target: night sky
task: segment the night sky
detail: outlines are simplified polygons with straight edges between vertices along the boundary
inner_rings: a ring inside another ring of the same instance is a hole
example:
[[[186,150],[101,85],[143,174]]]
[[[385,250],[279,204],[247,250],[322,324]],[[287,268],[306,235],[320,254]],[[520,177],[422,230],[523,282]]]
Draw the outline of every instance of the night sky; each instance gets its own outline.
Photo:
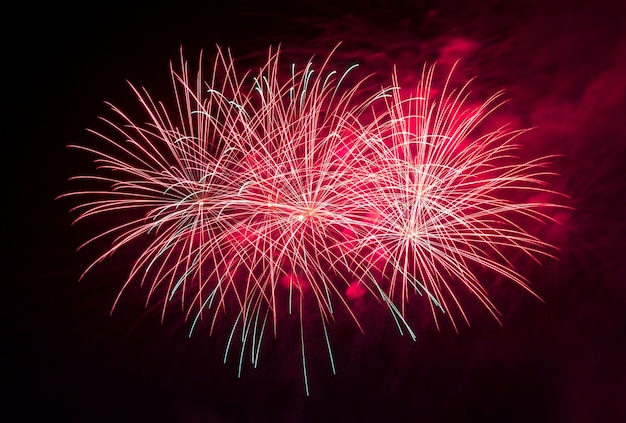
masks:
[[[626,6],[617,1],[368,1],[356,2],[306,1],[291,5],[270,2],[244,3],[235,1],[178,2],[157,6],[57,5],[40,8],[26,3],[4,17],[17,25],[6,34],[3,122],[5,231],[2,296],[5,327],[3,334],[2,421],[21,422],[318,422],[471,421],[492,422],[626,422]],[[444,67],[459,59],[459,76],[475,77],[478,94],[505,89],[508,100],[501,113],[517,126],[535,128],[527,137],[528,153],[561,155],[554,163],[553,188],[571,197],[564,202],[573,210],[559,214],[561,224],[544,227],[542,236],[560,248],[556,258],[528,268],[527,276],[544,303],[511,284],[495,285],[492,297],[503,313],[502,327],[481,311],[472,314],[471,327],[437,329],[427,320],[416,325],[417,342],[399,335],[390,317],[372,317],[365,326],[365,334],[340,320],[333,329],[337,375],[331,373],[324,344],[310,350],[311,396],[303,391],[297,328],[286,325],[277,340],[269,338],[257,369],[246,367],[238,380],[236,357],[222,363],[224,334],[211,337],[201,332],[188,339],[186,326],[174,312],[161,323],[158,311],[143,308],[144,293],[137,286],[111,317],[108,313],[128,270],[125,258],[112,258],[78,283],[78,278],[98,251],[75,249],[93,233],[91,223],[72,226],[71,202],[54,198],[73,189],[67,178],[91,170],[91,157],[65,148],[69,144],[95,144],[97,140],[85,130],[101,124],[97,116],[110,116],[107,100],[132,114],[139,108],[126,81],[146,86],[156,98],[170,96],[169,61],[178,59],[181,45],[190,61],[202,51],[212,57],[216,46],[229,47],[244,67],[258,62],[271,46],[281,45],[287,54],[307,60],[312,53],[324,54],[341,41],[337,56],[340,64],[360,63],[365,70],[385,79],[397,64],[402,82],[414,83],[424,62],[437,62]]]

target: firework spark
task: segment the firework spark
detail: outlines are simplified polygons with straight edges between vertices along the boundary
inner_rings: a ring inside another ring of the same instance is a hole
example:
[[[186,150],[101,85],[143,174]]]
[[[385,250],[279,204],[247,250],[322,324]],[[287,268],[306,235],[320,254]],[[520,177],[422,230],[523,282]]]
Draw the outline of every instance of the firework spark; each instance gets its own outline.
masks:
[[[525,231],[516,216],[546,221],[546,204],[515,199],[510,193],[548,192],[544,181],[546,158],[518,163],[511,154],[519,147],[513,141],[522,131],[498,129],[479,136],[478,127],[497,105],[497,94],[476,108],[466,106],[467,88],[449,92],[446,84],[438,96],[431,95],[433,68],[425,71],[416,94],[404,99],[395,77],[390,87],[364,95],[367,78],[355,79],[351,73],[356,65],[339,72],[329,69],[332,53],[316,68],[312,60],[300,68],[293,63],[285,73],[277,51],[270,49],[266,63],[255,73],[238,74],[230,54],[218,49],[208,80],[203,77],[202,62],[194,78],[181,54],[180,70],[170,66],[176,106],[173,111],[151,97],[145,89],[132,88],[149,120],[140,125],[115,106],[111,106],[121,124],[106,120],[116,134],[110,136],[93,132],[106,142],[106,149],[71,146],[97,155],[98,174],[73,178],[103,185],[100,189],[87,189],[67,194],[91,199],[76,206],[79,220],[117,212],[124,220],[85,243],[107,238],[112,242],[88,269],[127,245],[142,244],[116,302],[132,282],[148,287],[147,301],[162,301],[162,317],[174,299],[179,300],[190,323],[190,336],[200,321],[207,321],[211,333],[228,322],[231,326],[224,360],[237,333],[240,340],[239,372],[247,351],[256,367],[264,334],[270,330],[277,337],[282,311],[299,316],[303,371],[307,394],[304,313],[307,303],[317,309],[333,371],[334,365],[328,328],[339,306],[360,326],[346,299],[367,293],[389,307],[399,327],[414,336],[405,314],[410,291],[417,291],[429,298],[435,320],[439,309],[447,313],[454,325],[454,310],[466,317],[456,293],[460,286],[479,299],[497,319],[497,312],[473,269],[477,266],[491,270],[530,290],[506,254],[511,248],[535,257],[549,252],[549,246]]]

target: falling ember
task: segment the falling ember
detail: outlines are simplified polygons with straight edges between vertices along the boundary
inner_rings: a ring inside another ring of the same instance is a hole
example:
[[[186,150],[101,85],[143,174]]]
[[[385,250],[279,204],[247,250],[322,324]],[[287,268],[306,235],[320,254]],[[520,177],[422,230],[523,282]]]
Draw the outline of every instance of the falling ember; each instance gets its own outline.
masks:
[[[87,270],[127,245],[143,240],[119,296],[135,284],[149,287],[148,299],[160,297],[163,316],[174,300],[181,302],[189,322],[190,335],[206,322],[212,333],[220,316],[229,315],[234,324],[229,330],[226,358],[236,333],[240,341],[239,372],[247,355],[255,366],[261,353],[261,340],[268,331],[279,337],[283,310],[298,317],[305,389],[309,391],[306,363],[304,310],[316,309],[334,372],[329,329],[339,309],[346,311],[360,329],[361,325],[349,302],[368,294],[376,299],[372,304],[388,308],[401,331],[414,335],[406,311],[412,293],[423,295],[438,325],[443,314],[456,326],[458,314],[468,321],[458,291],[464,291],[479,300],[497,320],[499,314],[475,271],[476,267],[507,278],[531,292],[529,284],[508,256],[512,249],[536,259],[550,255],[551,247],[527,231],[522,220],[549,221],[549,212],[559,206],[550,201],[530,201],[539,193],[554,197],[546,184],[548,157],[525,161],[514,159],[521,146],[517,139],[524,131],[502,128],[482,134],[479,129],[499,104],[499,93],[478,106],[468,105],[468,85],[452,91],[448,84],[432,89],[434,67],[424,69],[416,94],[407,97],[394,76],[391,87],[367,92],[367,80],[354,77],[356,65],[340,70],[331,69],[332,53],[318,66],[312,62],[282,66],[279,51],[270,49],[266,63],[256,71],[238,75],[232,57],[219,49],[207,78],[201,63],[194,77],[181,53],[180,68],[170,67],[176,103],[173,109],[151,98],[146,90],[132,87],[149,120],[141,125],[111,105],[119,123],[105,119],[117,135],[96,134],[106,143],[102,149],[73,145],[96,156],[97,174],[75,177],[96,187],[63,195],[90,199],[75,207],[78,221],[114,212],[127,219],[85,243],[109,239],[111,243]]]

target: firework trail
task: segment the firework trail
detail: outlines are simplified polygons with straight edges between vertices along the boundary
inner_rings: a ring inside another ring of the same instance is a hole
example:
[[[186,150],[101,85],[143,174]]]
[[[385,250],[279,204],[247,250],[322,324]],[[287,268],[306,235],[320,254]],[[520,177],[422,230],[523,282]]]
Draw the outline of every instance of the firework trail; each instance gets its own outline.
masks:
[[[298,315],[305,387],[308,394],[304,314],[311,304],[319,316],[333,371],[334,367],[328,325],[341,308],[361,327],[346,298],[355,284],[389,308],[400,330],[415,336],[405,316],[411,290],[427,297],[436,320],[440,309],[453,321],[457,310],[467,319],[456,293],[464,287],[497,318],[497,311],[475,273],[475,266],[486,268],[531,290],[506,254],[512,248],[534,257],[548,253],[550,247],[524,230],[516,217],[546,220],[549,204],[515,200],[509,192],[549,192],[544,184],[546,158],[519,163],[511,154],[518,148],[513,139],[523,131],[507,131],[503,128],[475,136],[480,124],[494,110],[498,95],[474,108],[466,106],[467,88],[431,95],[432,68],[425,70],[416,95],[403,98],[397,82],[365,95],[367,78],[357,79],[351,73],[356,65],[339,72],[329,69],[332,52],[317,69],[311,59],[303,68],[293,64],[286,70],[279,61],[279,51],[270,49],[265,64],[255,73],[238,74],[230,54],[218,49],[209,77],[205,80],[201,64],[194,77],[181,53],[180,69],[170,68],[176,104],[175,112],[151,98],[146,90],[131,86],[149,120],[140,125],[112,105],[120,123],[105,119],[116,135],[97,134],[107,145],[99,150],[77,145],[71,146],[95,154],[99,174],[74,178],[102,188],[77,191],[66,195],[90,198],[74,208],[79,220],[116,212],[125,219],[84,244],[106,239],[111,243],[87,270],[122,248],[142,243],[116,302],[132,282],[148,288],[146,303],[162,301],[162,317],[175,299],[180,302],[190,324],[190,335],[203,320],[212,332],[230,326],[224,361],[235,338],[240,340],[239,373],[247,352],[256,367],[264,334],[271,331],[276,337],[284,313]]]

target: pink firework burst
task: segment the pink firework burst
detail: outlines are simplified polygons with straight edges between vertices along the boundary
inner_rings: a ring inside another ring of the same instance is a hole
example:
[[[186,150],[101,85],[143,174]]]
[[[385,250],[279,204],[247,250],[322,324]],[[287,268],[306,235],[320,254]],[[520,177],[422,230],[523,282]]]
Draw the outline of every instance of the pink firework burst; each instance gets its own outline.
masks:
[[[496,275],[511,280],[535,296],[526,279],[515,267],[514,258],[521,253],[538,262],[542,256],[551,256],[555,248],[527,231],[532,222],[555,222],[548,213],[563,206],[551,201],[561,195],[547,188],[547,178],[556,175],[548,170],[550,156],[521,160],[522,145],[516,141],[526,130],[510,130],[507,124],[490,130],[488,119],[501,104],[501,91],[478,105],[468,102],[470,81],[455,89],[450,88],[454,68],[438,90],[433,87],[434,66],[425,66],[414,95],[403,97],[401,90],[395,90],[386,110],[371,127],[366,142],[371,157],[370,168],[358,201],[366,217],[355,240],[358,245],[359,268],[374,280],[398,321],[410,329],[406,321],[406,306],[413,292],[427,297],[438,328],[440,311],[445,313],[456,330],[455,316],[460,314],[469,325],[469,320],[458,294],[475,298],[499,321],[499,313],[478,276],[491,272],[490,279]]]
[[[534,192],[550,193],[545,184],[547,158],[527,161],[515,159],[515,138],[523,132],[501,128],[480,134],[480,126],[497,105],[498,94],[474,108],[466,105],[467,87],[448,92],[447,82],[438,96],[431,93],[433,68],[424,71],[416,95],[404,98],[395,78],[391,87],[365,94],[366,79],[355,79],[351,72],[357,65],[338,71],[330,69],[331,54],[316,68],[312,59],[303,66],[281,66],[279,51],[270,49],[266,63],[259,70],[239,76],[231,56],[218,49],[208,78],[200,70],[193,76],[181,54],[180,70],[170,67],[176,104],[174,109],[152,99],[146,90],[132,87],[149,120],[141,125],[113,106],[118,122],[106,120],[116,134],[109,136],[96,132],[107,148],[73,147],[96,154],[97,175],[74,177],[101,186],[66,194],[88,199],[75,207],[79,220],[117,212],[124,220],[86,242],[109,238],[110,244],[88,269],[127,245],[141,244],[115,305],[128,286],[136,282],[148,290],[146,302],[162,301],[162,317],[174,299],[180,302],[189,322],[190,335],[202,320],[213,331],[231,324],[224,360],[236,335],[241,342],[239,372],[246,352],[255,366],[258,361],[265,332],[277,335],[282,315],[298,315],[305,387],[309,391],[306,366],[304,312],[310,308],[317,312],[334,372],[328,326],[340,308],[360,326],[348,300],[368,293],[390,309],[400,329],[414,335],[405,314],[411,290],[426,296],[437,322],[439,308],[454,322],[455,311],[465,315],[457,293],[462,288],[477,298],[494,316],[498,315],[475,271],[477,267],[493,271],[530,290],[526,280],[514,267],[509,251],[520,251],[533,257],[548,255],[551,247],[526,231],[518,218],[548,220],[545,210],[554,204],[525,200]]]

